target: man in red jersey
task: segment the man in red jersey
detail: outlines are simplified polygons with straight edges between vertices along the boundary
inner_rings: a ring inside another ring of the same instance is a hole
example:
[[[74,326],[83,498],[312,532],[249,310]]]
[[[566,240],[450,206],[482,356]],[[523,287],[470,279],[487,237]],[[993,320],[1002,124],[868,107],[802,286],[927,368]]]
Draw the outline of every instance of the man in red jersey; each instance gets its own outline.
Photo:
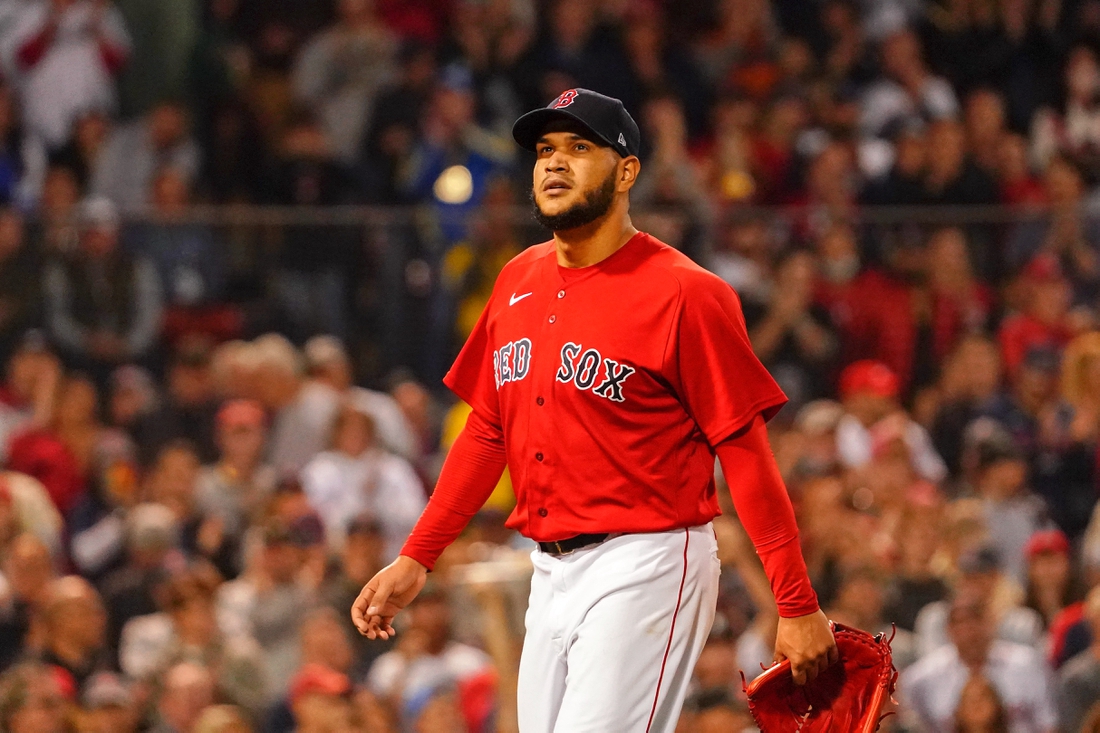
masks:
[[[792,508],[768,444],[765,423],[787,399],[751,351],[737,295],[728,285],[675,250],[631,226],[628,197],[640,171],[638,127],[618,100],[575,88],[516,121],[512,134],[520,145],[537,153],[532,194],[538,219],[554,233],[554,240],[528,249],[504,267],[485,311],[444,382],[474,409],[450,452],[433,497],[397,560],[367,583],[351,610],[354,624],[368,638],[390,638],[393,618],[418,593],[437,558],[487,499],[507,463],[518,502],[507,524],[540,544],[532,554],[534,571],[519,678],[519,720],[522,733],[606,733],[610,731],[673,731],[694,667],[713,621],[720,568],[711,520],[719,513],[713,474],[715,455],[720,459],[738,512],[764,564],[780,611],[775,658],[790,658],[796,682],[806,682],[836,659],[835,643],[808,579]]]

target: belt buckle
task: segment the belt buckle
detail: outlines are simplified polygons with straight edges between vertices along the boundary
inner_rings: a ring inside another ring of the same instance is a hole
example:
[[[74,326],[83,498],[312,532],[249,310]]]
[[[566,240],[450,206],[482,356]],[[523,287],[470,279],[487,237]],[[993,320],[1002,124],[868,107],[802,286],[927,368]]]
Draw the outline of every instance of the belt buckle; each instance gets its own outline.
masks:
[[[554,545],[556,552],[557,556],[565,556],[573,554],[574,549],[564,550],[561,545],[560,541],[554,541],[552,544]]]

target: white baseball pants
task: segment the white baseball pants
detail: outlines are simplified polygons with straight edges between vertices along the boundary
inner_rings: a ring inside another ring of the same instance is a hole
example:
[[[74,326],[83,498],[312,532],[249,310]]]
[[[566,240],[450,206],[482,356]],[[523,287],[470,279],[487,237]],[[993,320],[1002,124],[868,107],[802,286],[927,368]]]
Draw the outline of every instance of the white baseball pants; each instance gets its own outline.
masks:
[[[559,558],[534,550],[534,569],[518,683],[519,730],[523,733],[673,733],[695,665],[714,620],[719,578],[717,544],[711,524],[660,533],[624,535]]]

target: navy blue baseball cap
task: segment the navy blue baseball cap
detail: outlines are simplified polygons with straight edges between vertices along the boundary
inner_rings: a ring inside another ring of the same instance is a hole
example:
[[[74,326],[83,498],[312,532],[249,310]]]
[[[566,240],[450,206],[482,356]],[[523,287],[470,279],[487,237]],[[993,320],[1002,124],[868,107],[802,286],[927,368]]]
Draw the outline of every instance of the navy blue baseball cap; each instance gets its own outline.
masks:
[[[561,120],[574,121],[592,133],[593,141],[605,144],[623,157],[639,155],[641,142],[639,128],[620,100],[585,89],[577,88],[565,91],[546,107],[534,110],[520,117],[515,123],[512,130],[513,139],[524,148],[535,152],[537,143],[550,122]]]

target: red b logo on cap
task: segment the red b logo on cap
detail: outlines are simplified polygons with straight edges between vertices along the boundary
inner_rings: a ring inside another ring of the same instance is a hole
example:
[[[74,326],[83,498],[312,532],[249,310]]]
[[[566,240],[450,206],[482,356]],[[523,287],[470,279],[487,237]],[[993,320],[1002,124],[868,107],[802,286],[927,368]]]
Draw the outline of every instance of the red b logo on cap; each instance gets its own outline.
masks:
[[[575,88],[570,90],[563,92],[557,99],[550,109],[554,109],[566,107],[570,105],[574,102],[578,92]]]

